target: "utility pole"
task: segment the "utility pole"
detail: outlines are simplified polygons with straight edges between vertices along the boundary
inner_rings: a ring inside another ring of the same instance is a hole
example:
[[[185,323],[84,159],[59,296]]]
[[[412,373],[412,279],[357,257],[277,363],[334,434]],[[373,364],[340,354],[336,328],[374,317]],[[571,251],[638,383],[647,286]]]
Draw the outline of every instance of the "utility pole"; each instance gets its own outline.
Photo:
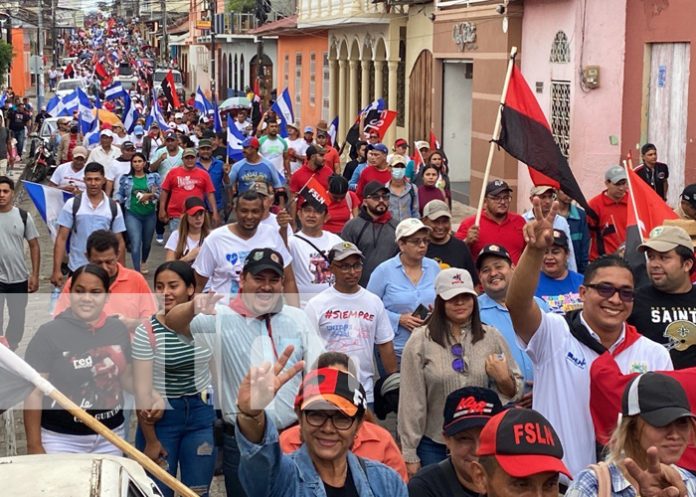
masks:
[[[168,52],[167,27],[167,25],[166,0],[160,0],[160,6],[162,18],[162,42],[161,55],[163,64],[168,65],[168,59],[169,61]]]
[[[215,23],[216,9],[216,0],[209,0],[209,13],[211,25],[210,30],[211,51],[210,58],[210,81],[211,97],[213,102],[217,102],[216,85],[216,45],[215,41],[216,29]]]
[[[59,60],[58,49],[58,42],[57,44],[58,33],[56,17],[58,0],[51,0],[52,20],[52,40],[53,62],[53,66],[57,68]]]
[[[260,35],[256,37],[257,50],[256,59],[257,57],[256,71],[256,76],[259,82],[260,97],[264,104],[264,108],[268,106],[268,101],[270,93],[266,87],[265,74],[263,60],[264,56],[263,37]],[[270,4],[269,0],[256,0],[255,14],[256,16],[258,27],[266,22],[268,12],[270,12]]]
[[[44,96],[44,83],[43,60],[43,54],[44,44],[43,35],[44,37],[43,28],[43,8],[42,3],[40,0],[38,10],[38,47],[37,45],[39,61],[37,69],[37,111],[40,110],[43,104]]]

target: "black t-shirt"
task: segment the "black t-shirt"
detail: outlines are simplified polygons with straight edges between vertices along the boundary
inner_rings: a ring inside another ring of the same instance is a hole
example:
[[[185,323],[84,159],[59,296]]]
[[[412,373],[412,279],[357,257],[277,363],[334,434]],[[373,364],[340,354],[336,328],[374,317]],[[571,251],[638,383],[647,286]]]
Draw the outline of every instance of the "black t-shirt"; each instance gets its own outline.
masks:
[[[669,349],[675,370],[696,366],[696,288],[692,287],[689,292],[681,294],[668,294],[655,289],[652,285],[648,285],[637,290],[632,313],[628,320],[630,324],[634,325],[641,334],[654,341],[662,344]]]
[[[635,170],[639,177],[640,177],[655,190],[662,199],[666,200],[666,193],[665,191],[669,176],[668,166],[663,163],[657,162],[653,168],[651,168],[644,164],[639,165]]]
[[[85,322],[75,317],[69,308],[54,320],[41,326],[28,345],[25,357],[27,362],[40,373],[48,374],[48,378],[54,386],[77,404],[110,428],[115,428],[123,424],[121,378],[131,361],[129,334],[125,326],[115,317],[108,317],[102,326],[93,332]],[[45,429],[64,434],[84,435],[93,434],[91,430],[66,411],[55,405],[52,399],[44,397],[41,425]]]
[[[9,120],[9,128],[14,131],[19,131],[23,129],[29,121],[30,117],[27,113],[21,112],[17,110],[11,110],[8,116]]]
[[[227,151],[226,147],[222,146],[215,148],[212,152],[212,157],[220,160],[224,163],[227,159]]]
[[[480,495],[469,490],[462,485],[457,478],[450,457],[440,463],[432,464],[421,469],[408,483],[408,489],[409,497],[477,497]]]
[[[479,283],[478,275],[469,247],[462,241],[450,235],[450,239],[446,244],[438,245],[431,242],[426,253],[426,257],[434,259],[439,264],[441,269],[446,269],[451,267],[464,269],[470,272],[475,286]]]
[[[325,491],[327,497],[360,497],[352,477],[350,467],[348,467],[345,481],[344,486],[340,487],[333,487],[324,482]]]

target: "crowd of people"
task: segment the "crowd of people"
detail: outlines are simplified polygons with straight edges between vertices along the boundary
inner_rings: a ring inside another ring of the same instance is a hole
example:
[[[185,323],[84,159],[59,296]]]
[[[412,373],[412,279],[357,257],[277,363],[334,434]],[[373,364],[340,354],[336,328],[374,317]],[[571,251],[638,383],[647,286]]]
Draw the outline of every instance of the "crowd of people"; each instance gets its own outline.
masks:
[[[415,155],[404,138],[389,147],[375,129],[366,129],[344,164],[322,121],[313,126],[287,123],[290,138],[281,137],[278,116],[267,110],[256,123],[242,110],[233,123],[244,135],[242,160],[229,161],[224,132],[214,132],[212,121],[189,106],[164,112],[169,125],[138,123],[131,134],[121,124],[100,130],[99,143],[90,150],[71,135],[76,122],[68,117],[57,122],[65,160],[50,178],[50,185],[73,194],[58,214],[50,281],[60,292],[52,319],[27,340],[26,360],[76,402],[202,496],[208,495],[220,452],[227,496],[510,496],[522,494],[588,496],[696,496],[696,464],[684,455],[695,449],[694,385],[673,379],[671,370],[696,367],[696,294],[693,286],[696,185],[686,186],[680,197],[681,220],[654,229],[638,249],[645,254],[645,285],[637,289],[638,273],[620,256],[626,239],[627,175],[623,166],[607,167],[604,190],[590,201],[593,217],[554,185],[535,185],[529,193],[532,208],[522,216],[511,211],[513,188],[498,178],[485,185],[482,216],[470,216],[454,227],[448,156],[425,142],[414,142]],[[10,309],[5,338],[14,351],[23,339],[26,294],[37,289],[41,258],[33,215],[13,206],[15,182],[0,174],[0,290]],[[121,453],[118,449],[36,391],[26,399],[24,418],[28,453]],[[614,422],[612,437],[602,443],[592,410],[593,364],[601,358],[616,363],[616,376],[629,375],[621,402],[599,406]],[[664,198],[667,179],[652,145],[645,145],[639,175]],[[148,282],[153,244],[162,245],[166,262],[153,269],[152,288]],[[25,239],[30,244],[31,268],[23,258]],[[380,425],[388,415],[397,425],[390,431]]]

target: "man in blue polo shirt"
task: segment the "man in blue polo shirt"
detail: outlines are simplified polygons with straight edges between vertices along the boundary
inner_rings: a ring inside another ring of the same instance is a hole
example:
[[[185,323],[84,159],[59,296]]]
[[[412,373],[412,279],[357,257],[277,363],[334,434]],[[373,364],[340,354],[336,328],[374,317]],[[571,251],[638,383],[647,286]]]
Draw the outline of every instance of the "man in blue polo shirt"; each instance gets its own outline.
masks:
[[[259,154],[260,143],[256,137],[248,137],[242,143],[244,158],[234,164],[230,172],[229,177],[234,196],[244,193],[253,187],[256,182],[264,182],[272,185],[274,189],[283,189],[284,185],[274,166]]]
[[[224,165],[222,161],[212,156],[213,152],[212,141],[209,139],[200,139],[198,147],[198,157],[196,161],[196,168],[204,170],[208,173],[215,188],[214,194],[217,206],[217,210],[220,214],[224,212],[226,187],[230,182],[230,178],[224,171]]]

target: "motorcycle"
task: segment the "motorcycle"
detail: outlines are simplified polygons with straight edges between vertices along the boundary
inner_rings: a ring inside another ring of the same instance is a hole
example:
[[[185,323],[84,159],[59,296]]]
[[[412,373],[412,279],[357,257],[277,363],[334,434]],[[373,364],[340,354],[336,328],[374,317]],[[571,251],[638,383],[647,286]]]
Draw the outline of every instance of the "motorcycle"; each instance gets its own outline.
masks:
[[[20,178],[31,182],[40,183],[52,174],[56,167],[56,163],[54,153],[49,148],[47,143],[40,137],[36,133],[32,133],[30,148],[30,157]]]

